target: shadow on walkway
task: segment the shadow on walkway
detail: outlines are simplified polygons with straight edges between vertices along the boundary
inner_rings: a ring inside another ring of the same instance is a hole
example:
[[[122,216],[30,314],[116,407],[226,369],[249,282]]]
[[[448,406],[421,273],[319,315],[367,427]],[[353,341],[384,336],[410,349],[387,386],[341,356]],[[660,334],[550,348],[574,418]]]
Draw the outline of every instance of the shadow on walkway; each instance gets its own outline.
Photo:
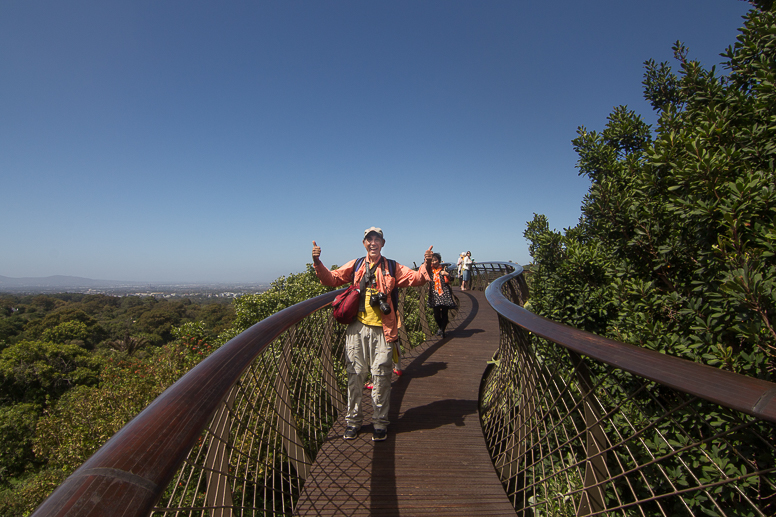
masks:
[[[344,416],[338,420],[320,451],[303,490],[297,509],[297,515],[393,516],[426,514],[461,515],[515,515],[514,511],[497,476],[484,442],[478,414],[478,390],[486,364],[498,347],[499,331],[497,316],[487,304],[483,293],[475,291],[456,291],[460,308],[445,339],[435,337],[406,354],[404,375],[393,380],[388,440],[376,443],[371,441],[372,426],[366,423],[356,440],[343,440]],[[371,420],[371,405],[365,392],[365,423]]]

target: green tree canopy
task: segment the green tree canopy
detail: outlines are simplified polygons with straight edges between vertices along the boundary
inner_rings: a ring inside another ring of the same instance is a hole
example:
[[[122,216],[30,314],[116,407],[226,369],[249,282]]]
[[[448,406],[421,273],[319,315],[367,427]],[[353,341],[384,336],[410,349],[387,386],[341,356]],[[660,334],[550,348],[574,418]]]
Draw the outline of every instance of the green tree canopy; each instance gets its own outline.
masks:
[[[645,62],[644,95],[660,116],[654,132],[636,113],[624,106],[615,108],[601,133],[580,127],[573,145],[579,156],[578,171],[592,182],[583,201],[580,224],[562,233],[550,230],[545,217],[537,214],[525,233],[534,262],[532,311],[602,335],[739,372],[770,379],[776,367],[776,333],[774,329],[776,266],[776,193],[774,171],[776,148],[776,17],[770,5],[768,10],[750,10],[736,43],[725,51],[727,76],[703,68],[678,41],[673,50],[680,69],[676,74],[668,63]]]
[[[97,382],[102,360],[78,345],[35,341],[23,341],[12,345],[0,352],[0,405],[23,402],[44,405],[49,398],[56,398],[69,389],[78,385],[91,385]]]
[[[281,277],[272,282],[269,289],[261,293],[242,296],[234,302],[236,316],[232,327],[220,334],[218,340],[222,344],[263,319],[277,312],[307,299],[327,292],[331,289],[321,285],[311,264],[307,264],[306,272],[292,274],[286,277]]]
[[[18,475],[35,462],[32,446],[40,408],[32,404],[22,404],[8,406],[0,406],[0,485],[5,484],[12,477]]]

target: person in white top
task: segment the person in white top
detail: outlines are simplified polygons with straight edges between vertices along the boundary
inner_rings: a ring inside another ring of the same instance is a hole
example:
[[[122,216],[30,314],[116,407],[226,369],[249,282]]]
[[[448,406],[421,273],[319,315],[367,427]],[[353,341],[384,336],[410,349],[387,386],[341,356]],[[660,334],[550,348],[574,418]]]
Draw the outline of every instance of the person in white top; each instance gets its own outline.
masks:
[[[471,257],[471,251],[467,251],[465,256],[463,257],[462,266],[462,291],[466,291],[467,289],[471,289],[471,274],[472,265],[474,262]]]

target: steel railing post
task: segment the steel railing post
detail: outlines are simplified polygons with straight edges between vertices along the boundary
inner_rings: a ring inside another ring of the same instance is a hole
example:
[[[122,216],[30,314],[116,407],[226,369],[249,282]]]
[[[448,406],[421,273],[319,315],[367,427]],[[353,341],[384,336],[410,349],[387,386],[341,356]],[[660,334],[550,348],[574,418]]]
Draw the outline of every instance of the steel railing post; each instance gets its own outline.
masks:
[[[275,385],[277,396],[276,402],[277,422],[277,428],[283,442],[284,447],[291,463],[295,469],[298,476],[304,481],[310,473],[311,462],[301,445],[297,427],[290,403],[289,378],[289,373],[291,361],[291,351],[294,345],[297,326],[293,325],[288,331],[284,343],[278,367],[278,372]]]
[[[229,437],[231,430],[231,417],[237,392],[239,388],[239,383],[233,386],[229,394],[217,411],[211,423],[211,433],[205,467],[207,471],[206,482],[206,498],[207,506],[214,507],[210,513],[212,517],[231,517],[233,513],[232,508],[233,504],[232,495],[228,474],[229,470]]]
[[[575,370],[582,398],[586,431],[586,455],[583,491],[576,513],[577,517],[588,515],[605,510],[604,487],[605,481],[611,478],[606,465],[606,436],[600,422],[601,416],[595,404],[599,401],[595,395],[591,374],[581,355],[571,350],[567,350]]]

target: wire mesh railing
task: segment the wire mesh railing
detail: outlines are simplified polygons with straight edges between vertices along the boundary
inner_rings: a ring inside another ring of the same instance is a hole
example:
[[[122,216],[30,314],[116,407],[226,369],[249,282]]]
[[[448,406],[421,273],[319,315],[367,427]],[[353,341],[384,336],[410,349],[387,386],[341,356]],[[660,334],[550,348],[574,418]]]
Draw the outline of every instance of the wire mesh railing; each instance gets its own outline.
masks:
[[[475,263],[471,288],[482,289],[500,318],[500,348],[484,376],[480,407],[481,424],[497,471],[518,515],[743,515],[764,516],[776,514],[776,435],[776,385],[608,340],[540,318],[521,308],[528,292],[519,266],[508,263]],[[344,407],[344,327],[334,323],[329,311],[336,291],[308,300],[269,317],[227,343],[175,384],[118,433],[49,497],[34,515],[208,515],[291,515],[321,444]],[[400,342],[405,349],[417,346],[437,331],[426,302],[427,287],[400,289]]]
[[[171,515],[226,516],[291,515],[302,487],[323,440],[345,407],[344,326],[336,323],[331,315],[331,302],[340,290],[313,298],[275,314],[235,337],[173,385],[120,431],[60,486],[35,512],[34,516],[65,515],[89,515],[160,516]],[[438,330],[430,310],[426,308],[428,287],[400,288],[398,313],[400,317],[399,344],[405,351],[422,343]]]
[[[471,265],[472,272],[470,288],[474,290],[485,291],[489,284],[498,278],[506,274],[513,272],[521,267],[517,265],[509,262],[476,262]]]
[[[519,271],[492,283],[485,295],[499,314],[501,333],[499,350],[485,376],[481,398],[481,423],[501,481],[519,515],[726,516],[771,516],[776,515],[776,384],[728,372],[610,340],[545,320],[519,307],[528,296],[525,283]]]
[[[335,323],[328,308],[309,315],[286,330],[256,359],[233,387],[203,434],[203,439],[192,449],[152,515],[175,515],[184,510],[191,516],[203,511],[212,516],[241,515],[291,515],[316,455],[339,414],[345,410],[347,379],[344,364],[344,326]],[[399,312],[402,316],[399,344],[406,351],[422,343],[436,331],[435,323],[424,303],[428,287],[400,289]]]

